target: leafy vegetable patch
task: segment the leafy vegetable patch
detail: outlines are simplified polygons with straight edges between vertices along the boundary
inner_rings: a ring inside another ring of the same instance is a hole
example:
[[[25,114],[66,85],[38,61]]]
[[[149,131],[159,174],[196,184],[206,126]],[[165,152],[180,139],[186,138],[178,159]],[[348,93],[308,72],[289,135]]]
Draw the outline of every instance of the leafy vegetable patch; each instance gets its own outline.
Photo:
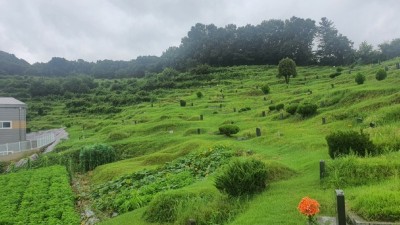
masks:
[[[80,224],[79,214],[74,210],[74,197],[69,182],[68,174],[64,166],[52,166],[40,169],[32,170],[0,176],[0,186],[1,184],[0,194],[2,197],[2,201],[0,201],[0,224],[22,224],[26,225],[55,224]]]
[[[180,188],[192,184],[198,179],[204,178],[214,171],[223,164],[227,163],[232,154],[228,151],[227,147],[221,146],[216,146],[206,151],[199,154],[190,154],[168,163],[158,169],[152,170],[145,170],[139,171],[130,175],[124,176],[116,180],[94,187],[92,191],[92,198],[95,205],[99,210],[112,212],[115,211],[121,213],[134,210],[148,204],[156,193]]]

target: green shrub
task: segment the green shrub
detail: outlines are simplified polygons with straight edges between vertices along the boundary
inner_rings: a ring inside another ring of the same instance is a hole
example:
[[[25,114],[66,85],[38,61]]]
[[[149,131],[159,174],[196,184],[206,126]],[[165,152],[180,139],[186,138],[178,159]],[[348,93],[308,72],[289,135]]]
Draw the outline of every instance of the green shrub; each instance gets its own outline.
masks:
[[[357,155],[362,156],[369,154],[373,154],[375,150],[375,146],[370,140],[368,135],[364,133],[360,133],[353,131],[337,131],[326,136],[326,140],[328,145],[329,153],[330,157],[333,159],[339,156],[351,154],[349,153],[353,152]]]
[[[184,100],[180,100],[180,105],[181,107],[185,107],[186,105],[186,101]]]
[[[114,141],[121,140],[129,137],[129,134],[125,132],[119,131],[114,131],[110,133],[108,137],[109,140]]]
[[[199,65],[194,68],[191,68],[190,71],[191,74],[197,75],[210,74],[212,71],[212,67],[210,67],[210,66],[206,64],[201,64],[203,65]]]
[[[266,84],[262,86],[261,89],[264,94],[269,94],[270,92],[270,87]]]
[[[197,98],[202,98],[203,97],[203,93],[199,91],[199,92],[196,93]]]
[[[226,124],[221,126],[220,125],[219,130],[221,134],[225,134],[227,136],[231,136],[233,134],[239,133],[240,129],[238,126],[230,124]]]
[[[252,109],[249,107],[245,107],[238,110],[239,113],[242,112],[248,111]]]
[[[116,156],[115,152],[113,148],[107,145],[103,144],[95,144],[93,145],[85,146],[80,150],[79,157],[80,168],[85,172],[91,170],[100,165],[101,165],[115,161]]]
[[[269,108],[270,111],[274,111],[276,108],[276,106],[274,105],[270,105]]]
[[[379,81],[384,80],[387,76],[387,74],[385,70],[384,69],[380,69],[376,74],[376,79]]]
[[[216,188],[223,192],[227,193],[228,195],[236,197],[238,196],[255,194],[255,193],[263,191],[266,187],[267,171],[265,164],[263,162],[253,159],[248,159],[244,160],[236,160],[230,163],[221,174],[216,177],[215,184]]]
[[[342,72],[336,72],[329,75],[330,78],[334,78],[342,74],[340,73]]]
[[[296,103],[292,104],[290,104],[290,105],[286,107],[286,112],[287,112],[292,115],[294,115],[296,113],[298,106],[298,104]]]
[[[299,105],[297,109],[297,113],[298,113],[304,117],[307,117],[315,114],[317,111],[318,106],[316,104],[312,103],[303,103]]]
[[[189,201],[183,203],[178,212],[178,218],[175,224],[187,224],[189,219],[194,219],[197,225],[224,224],[227,224],[228,222],[233,220],[238,213],[242,212],[245,207],[246,209],[247,202],[239,199],[229,197],[220,193],[214,189],[210,190],[205,189],[198,193],[196,197],[189,198]]]
[[[167,191],[169,192],[158,193],[154,198],[149,204],[148,209],[144,212],[143,216],[146,221],[154,223],[161,223],[174,222],[177,218],[178,214],[177,214],[179,206],[184,202],[189,200],[192,197],[194,197],[194,195],[188,192],[176,191]]]
[[[360,85],[361,84],[363,84],[364,83],[366,79],[364,75],[360,73],[357,73],[355,77],[355,82]]]
[[[242,209],[245,202],[225,196],[213,189],[199,189],[201,190],[191,191],[183,190],[169,191],[158,194],[150,203],[143,215],[144,219],[149,222],[160,223],[188,224],[187,223],[189,219],[194,219],[198,225],[220,224],[224,224],[228,221],[232,220]]]
[[[284,104],[280,103],[282,104],[277,104],[275,108],[278,112],[279,111],[284,108]]]

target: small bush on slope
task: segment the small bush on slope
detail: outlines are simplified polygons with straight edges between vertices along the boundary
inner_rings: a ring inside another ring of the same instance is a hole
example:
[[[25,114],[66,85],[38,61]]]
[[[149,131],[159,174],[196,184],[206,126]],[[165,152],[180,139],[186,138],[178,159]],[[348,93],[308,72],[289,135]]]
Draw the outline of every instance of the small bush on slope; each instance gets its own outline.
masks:
[[[250,195],[255,193],[260,192],[265,189],[266,185],[267,174],[267,170],[265,164],[260,161],[252,159],[247,159],[245,160],[236,160],[229,164],[221,174],[216,177],[215,186],[221,191],[226,193],[231,196],[235,197],[245,195]]]

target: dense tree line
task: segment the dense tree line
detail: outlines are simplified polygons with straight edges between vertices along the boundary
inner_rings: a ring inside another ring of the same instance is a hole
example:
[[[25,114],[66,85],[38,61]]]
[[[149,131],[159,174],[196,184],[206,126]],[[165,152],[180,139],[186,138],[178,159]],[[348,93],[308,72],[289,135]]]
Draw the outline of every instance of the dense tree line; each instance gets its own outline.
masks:
[[[17,58],[13,55],[0,51],[0,74],[13,75],[34,75],[63,77],[69,75],[78,75],[82,74],[91,75],[97,78],[142,77],[149,73],[158,73],[167,68],[173,68],[179,71],[186,71],[199,65],[206,64],[212,66],[255,65],[261,65],[265,64],[276,65],[282,59],[288,57],[294,60],[297,65],[346,65],[354,63],[367,64],[400,56],[400,38],[380,44],[378,50],[366,42],[361,43],[357,50],[353,48],[353,42],[339,32],[331,21],[323,17],[318,24],[313,20],[293,17],[286,20],[278,20],[274,19],[265,21],[258,25],[248,25],[241,27],[231,24],[224,27],[218,27],[213,24],[206,25],[199,23],[192,27],[186,37],[182,38],[180,46],[170,47],[160,57],[154,56],[141,56],[129,61],[100,60],[96,62],[87,62],[81,59],[74,61],[70,61],[63,58],[55,57],[46,63],[36,63],[31,65],[24,60]]]

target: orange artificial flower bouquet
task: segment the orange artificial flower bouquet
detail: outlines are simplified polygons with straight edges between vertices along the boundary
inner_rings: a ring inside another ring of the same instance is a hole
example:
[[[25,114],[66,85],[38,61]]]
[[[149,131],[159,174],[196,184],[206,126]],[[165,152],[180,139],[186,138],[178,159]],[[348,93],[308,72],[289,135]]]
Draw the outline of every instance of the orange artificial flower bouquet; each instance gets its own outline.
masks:
[[[317,224],[316,219],[314,216],[320,211],[319,209],[320,205],[317,201],[308,197],[304,197],[300,202],[298,206],[298,208],[299,212],[306,216],[307,216],[309,225],[310,224]]]

